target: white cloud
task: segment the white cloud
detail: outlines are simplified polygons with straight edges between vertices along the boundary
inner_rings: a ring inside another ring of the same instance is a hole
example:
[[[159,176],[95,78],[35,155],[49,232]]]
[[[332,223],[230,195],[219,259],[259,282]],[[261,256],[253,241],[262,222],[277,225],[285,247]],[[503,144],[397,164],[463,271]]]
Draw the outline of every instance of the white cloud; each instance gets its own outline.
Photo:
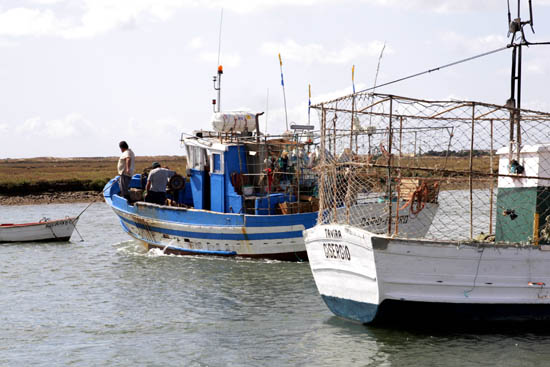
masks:
[[[167,117],[165,118],[159,118],[153,121],[145,120],[140,120],[133,117],[128,118],[126,130],[131,137],[136,137],[142,141],[146,141],[150,139],[162,138],[166,138],[167,134],[175,140],[179,137],[179,133],[182,128],[182,123],[174,118]]]
[[[96,130],[90,122],[84,119],[81,115],[72,113],[60,119],[44,120],[40,117],[33,117],[26,120],[14,129],[15,134],[21,136],[30,138],[42,136],[53,139],[64,139],[70,137],[85,136]]]
[[[56,17],[53,11],[49,10],[43,10],[23,8],[13,8],[1,13],[0,14],[0,35],[15,36],[21,36],[34,35],[38,36],[56,33],[63,25]]]
[[[410,0],[406,1],[398,0],[362,0],[366,3],[370,3],[376,5],[402,9],[410,9],[419,10],[425,12],[445,13],[477,11],[484,10],[502,10],[504,4],[503,4],[501,0],[486,0],[482,1],[474,0],[462,0],[458,1],[454,0]]]
[[[440,37],[445,44],[453,46],[463,50],[467,50],[471,52],[479,52],[488,51],[506,46],[509,42],[507,37],[503,35],[489,35],[472,38],[468,38],[460,34],[453,32],[444,32]]]
[[[302,7],[318,5],[322,3],[328,3],[336,0],[257,0],[253,1],[247,0],[233,0],[229,1],[225,0],[199,0],[195,3],[200,6],[209,8],[218,9],[224,8],[239,13],[248,13],[265,11],[273,8],[289,6],[296,7]]]
[[[71,0],[70,5],[68,0],[28,0],[27,4],[33,4],[39,8],[18,6],[0,10],[0,35],[17,36],[53,36],[67,38],[91,38],[120,28],[133,27],[149,22],[169,20],[178,10],[189,8],[222,9],[245,14],[257,12],[264,12],[274,8],[318,6],[324,4],[341,5],[343,0],[225,0]],[[411,0],[407,1],[397,0],[361,0],[365,4],[424,12],[447,13],[493,10],[503,10],[502,0],[486,0],[481,2],[477,0]],[[541,0],[536,6],[550,6],[550,0]],[[74,14],[75,9],[79,9],[80,13]],[[353,53],[358,51],[348,50]]]
[[[28,4],[34,4],[40,8],[22,7],[12,7],[5,10],[0,9],[0,35],[17,36],[54,36],[66,38],[91,38],[120,28],[137,26],[152,21],[164,21],[171,18],[176,11],[186,8],[222,9],[242,13],[263,12],[274,8],[318,6],[322,4],[341,5],[342,0],[230,0],[84,0],[72,0],[69,5],[68,0],[29,0]],[[488,10],[502,10],[501,0],[488,0],[481,2],[474,0],[412,0],[408,1],[394,0],[362,0],[363,3],[377,6],[428,12],[445,13]],[[550,0],[537,2],[537,6],[550,6]],[[80,9],[80,13],[74,14],[75,9]],[[351,49],[347,51],[353,53],[358,51]]]
[[[343,47],[338,50],[327,50],[324,45],[315,43],[301,45],[291,39],[283,43],[271,42],[264,43],[261,47],[261,52],[265,54],[270,55],[281,53],[283,60],[297,60],[303,63],[310,65],[314,63],[327,64],[342,64],[351,63],[363,57],[374,56],[378,56],[383,46],[383,42],[379,41],[372,41],[366,44],[348,41],[344,43]],[[386,45],[385,54],[394,52],[390,47]]]
[[[201,37],[195,37],[188,43],[188,47],[191,49],[198,49],[202,48],[204,43]]]
[[[41,5],[52,5],[62,3],[68,1],[66,0],[30,0],[31,3],[33,3]]]
[[[62,35],[67,38],[83,38],[92,37],[99,34],[104,34],[112,30],[121,28],[134,27],[141,23],[153,21],[163,21],[169,19],[182,5],[183,1],[173,0],[119,0],[115,1],[107,0],[85,0],[85,11],[80,20],[80,25],[63,30]]]
[[[193,1],[183,0],[82,0],[82,13],[76,16],[63,13],[62,8],[55,8],[57,14],[53,9],[53,5],[61,3],[61,1],[48,0],[41,0],[39,4],[52,7],[44,9],[19,7],[0,11],[0,35],[15,36],[56,36],[66,38],[88,38],[103,34],[116,29],[135,26],[139,24],[154,21],[163,21],[168,19],[179,9],[185,5],[191,5]]]
[[[241,64],[241,56],[237,53],[222,53],[220,59],[220,63],[225,66],[235,68]],[[202,52],[199,56],[201,60],[206,61],[210,63],[216,63],[218,60],[218,54],[215,52]]]

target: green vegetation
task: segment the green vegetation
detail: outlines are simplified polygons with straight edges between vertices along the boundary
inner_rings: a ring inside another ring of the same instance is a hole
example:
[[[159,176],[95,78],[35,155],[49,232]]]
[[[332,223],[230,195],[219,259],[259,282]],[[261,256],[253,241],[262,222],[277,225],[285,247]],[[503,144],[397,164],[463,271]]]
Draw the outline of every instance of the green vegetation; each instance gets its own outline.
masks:
[[[42,158],[20,159],[0,159],[0,195],[23,195],[44,192],[92,191],[100,191],[109,180],[117,175],[116,168],[118,157],[95,157],[93,158]],[[159,156],[153,157],[141,156],[136,158],[136,173],[140,173],[145,169],[150,167],[153,161],[157,161],[181,174],[185,174],[186,164],[186,158],[177,156]]]

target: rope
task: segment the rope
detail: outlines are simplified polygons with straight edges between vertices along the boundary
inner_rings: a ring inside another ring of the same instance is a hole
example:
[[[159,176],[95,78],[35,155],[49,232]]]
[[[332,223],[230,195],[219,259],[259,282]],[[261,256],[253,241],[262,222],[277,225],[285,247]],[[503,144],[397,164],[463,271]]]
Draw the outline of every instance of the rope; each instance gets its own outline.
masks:
[[[71,220],[71,223],[74,229],[77,233],[81,239],[81,243],[82,242],[84,241],[83,237],[78,230],[75,224],[74,224],[80,217],[90,206],[96,202],[98,196],[99,196],[103,195],[104,191],[103,189],[102,192],[98,193],[96,197],[94,198],[92,202],[91,202],[76,216],[74,220]]]
[[[84,242],[84,240],[82,236],[79,232],[74,223],[74,221],[71,221],[71,225],[72,224],[74,229],[77,233],[81,239],[81,242]]]
[[[75,219],[78,219],[94,202],[95,204],[95,200],[96,200],[94,197],[94,201],[90,202],[86,207],[86,208],[79,213],[76,217]]]
[[[367,88],[359,91],[358,93],[364,92],[396,83],[416,77],[436,71],[463,63],[469,61],[495,53],[508,49],[511,46],[507,45],[498,49],[490,51],[460,60],[431,69],[411,75],[382,84]]]
[[[482,256],[484,251],[484,247],[481,248],[481,250],[478,246],[478,252],[480,252],[480,256],[479,257],[475,275],[472,287],[470,289],[466,290],[464,290],[464,295],[467,299],[468,298],[470,293],[475,289],[477,279]]]

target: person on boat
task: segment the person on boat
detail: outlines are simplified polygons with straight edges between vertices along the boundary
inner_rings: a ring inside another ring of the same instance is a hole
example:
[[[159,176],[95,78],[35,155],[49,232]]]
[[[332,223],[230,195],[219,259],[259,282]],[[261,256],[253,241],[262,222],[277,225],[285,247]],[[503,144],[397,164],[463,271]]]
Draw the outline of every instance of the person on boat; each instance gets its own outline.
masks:
[[[149,173],[146,186],[147,192],[144,201],[161,205],[165,205],[166,201],[166,190],[168,182],[171,177],[175,175],[175,171],[170,170],[166,168],[161,167],[161,164],[157,162],[153,162],[152,169]]]
[[[119,159],[117,167],[119,177],[120,195],[130,201],[129,189],[131,178],[134,172],[135,162],[135,156],[133,152],[129,147],[126,141],[122,141],[119,143],[119,147],[122,153]]]
[[[286,174],[288,170],[288,152],[284,149],[281,155],[278,159],[278,165],[279,171],[283,173],[282,174],[281,181],[285,181],[289,179],[288,175]]]

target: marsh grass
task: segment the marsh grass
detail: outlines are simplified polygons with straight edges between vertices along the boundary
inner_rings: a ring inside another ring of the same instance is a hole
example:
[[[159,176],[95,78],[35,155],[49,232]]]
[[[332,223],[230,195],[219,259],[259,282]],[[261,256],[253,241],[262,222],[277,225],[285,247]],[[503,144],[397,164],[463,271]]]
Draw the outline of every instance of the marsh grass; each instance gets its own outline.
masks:
[[[109,180],[117,175],[116,168],[118,157],[67,158],[58,158],[40,157],[42,158],[18,159],[0,159],[0,194],[8,195],[52,191],[80,191],[89,190],[100,191]],[[152,162],[156,161],[185,176],[186,158],[181,156],[137,156],[136,161],[135,173],[140,173],[146,168],[150,167]]]

